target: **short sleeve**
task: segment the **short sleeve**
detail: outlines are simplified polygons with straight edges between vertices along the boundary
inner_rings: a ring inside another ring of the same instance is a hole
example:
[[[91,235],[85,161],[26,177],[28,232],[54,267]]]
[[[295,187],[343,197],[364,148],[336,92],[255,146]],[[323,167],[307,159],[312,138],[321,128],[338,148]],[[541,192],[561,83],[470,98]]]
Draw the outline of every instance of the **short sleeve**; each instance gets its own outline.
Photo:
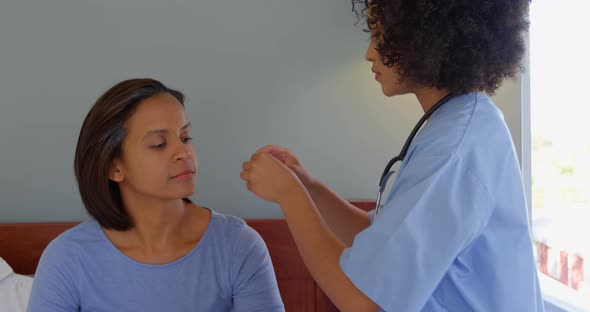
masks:
[[[79,305],[79,296],[73,276],[74,276],[71,255],[73,250],[69,250],[62,240],[58,237],[47,246],[43,253],[39,263],[33,280],[33,284],[27,308],[27,312],[33,312],[42,311],[46,312],[55,311],[78,311]]]
[[[238,231],[238,236],[235,241],[231,263],[233,279],[233,301],[234,311],[238,312],[242,311],[255,312],[263,311],[274,312],[284,311],[284,307],[282,301],[279,291],[273,267],[267,248],[262,238],[256,231],[244,224],[242,228]]]
[[[424,157],[413,159],[399,176],[392,190],[388,201],[375,218],[370,226],[356,236],[352,246],[344,251],[340,259],[341,268],[355,286],[386,311],[420,311],[457,256],[482,230],[488,222],[493,206],[492,200],[484,186],[457,157]]]

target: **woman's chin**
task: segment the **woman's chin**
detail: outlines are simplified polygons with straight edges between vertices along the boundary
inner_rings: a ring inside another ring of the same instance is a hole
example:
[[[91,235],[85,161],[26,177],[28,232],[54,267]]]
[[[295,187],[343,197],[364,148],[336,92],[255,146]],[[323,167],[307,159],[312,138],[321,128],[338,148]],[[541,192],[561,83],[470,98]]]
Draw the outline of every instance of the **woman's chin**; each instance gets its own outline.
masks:
[[[180,188],[177,188],[173,197],[181,199],[184,198],[192,196],[195,193],[196,189],[195,185],[189,186],[188,185]]]

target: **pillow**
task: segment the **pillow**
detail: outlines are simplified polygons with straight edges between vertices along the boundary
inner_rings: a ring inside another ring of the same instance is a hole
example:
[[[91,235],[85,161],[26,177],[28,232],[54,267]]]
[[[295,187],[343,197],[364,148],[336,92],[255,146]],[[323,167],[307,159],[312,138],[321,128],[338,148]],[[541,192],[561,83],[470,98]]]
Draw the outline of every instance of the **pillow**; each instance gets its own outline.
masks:
[[[32,277],[27,276],[14,273],[11,267],[0,256],[0,303],[0,312],[24,312],[26,309],[33,281]]]

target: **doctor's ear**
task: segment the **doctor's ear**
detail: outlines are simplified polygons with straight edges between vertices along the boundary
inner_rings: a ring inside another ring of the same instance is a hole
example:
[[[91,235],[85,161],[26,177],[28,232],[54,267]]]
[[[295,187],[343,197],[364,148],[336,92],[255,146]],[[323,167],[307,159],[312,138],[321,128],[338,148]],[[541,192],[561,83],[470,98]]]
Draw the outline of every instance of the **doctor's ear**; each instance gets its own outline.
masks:
[[[124,179],[124,177],[122,165],[119,160],[113,160],[111,167],[109,170],[109,179],[114,182],[121,183]]]

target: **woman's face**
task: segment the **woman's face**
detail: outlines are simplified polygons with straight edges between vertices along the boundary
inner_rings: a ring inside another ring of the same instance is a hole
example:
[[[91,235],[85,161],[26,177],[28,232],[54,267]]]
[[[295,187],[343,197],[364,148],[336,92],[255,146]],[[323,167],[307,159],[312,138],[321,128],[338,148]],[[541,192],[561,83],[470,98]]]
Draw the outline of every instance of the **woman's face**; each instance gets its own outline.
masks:
[[[372,36],[371,40],[365,55],[366,60],[372,63],[372,67],[371,69],[375,74],[375,78],[381,85],[383,94],[388,97],[410,93],[411,91],[406,83],[400,83],[400,78],[396,66],[390,67],[386,66],[382,61],[377,49],[378,39]]]
[[[163,200],[181,199],[194,193],[196,185],[196,177],[198,166],[190,132],[191,126],[187,119],[184,108],[175,97],[168,93],[163,93],[142,101],[125,124],[127,135],[122,144],[122,157],[113,161],[110,176],[111,180],[118,182],[123,196],[136,195]]]

